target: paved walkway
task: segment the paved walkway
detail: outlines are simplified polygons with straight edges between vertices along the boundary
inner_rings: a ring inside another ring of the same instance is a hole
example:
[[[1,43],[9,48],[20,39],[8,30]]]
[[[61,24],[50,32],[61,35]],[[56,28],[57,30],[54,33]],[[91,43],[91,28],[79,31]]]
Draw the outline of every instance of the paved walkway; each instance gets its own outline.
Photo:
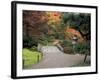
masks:
[[[53,46],[44,46],[42,49],[43,54],[43,58],[39,63],[32,66],[32,69],[36,69],[37,67],[37,69],[46,68],[56,68],[69,67],[76,64],[83,62],[84,58],[84,55],[74,54],[76,55],[65,54],[58,49],[57,47]],[[87,59],[88,62],[90,60],[90,56],[88,56]]]

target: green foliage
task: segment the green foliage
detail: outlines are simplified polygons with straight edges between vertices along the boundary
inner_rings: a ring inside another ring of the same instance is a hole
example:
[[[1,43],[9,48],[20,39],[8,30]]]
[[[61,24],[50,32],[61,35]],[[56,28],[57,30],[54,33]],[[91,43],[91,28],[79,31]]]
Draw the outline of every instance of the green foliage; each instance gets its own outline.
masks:
[[[23,67],[25,68],[29,68],[33,65],[39,62],[42,58],[42,53],[38,52],[39,51],[34,50],[34,47],[32,51],[32,48],[31,50],[26,48],[23,49],[22,57],[24,61],[24,63]]]
[[[53,36],[45,35],[41,37],[38,41],[40,44],[47,45],[51,42],[52,42],[52,40],[54,37]]]
[[[73,49],[71,41],[63,40],[61,44],[62,48],[63,46],[64,53],[71,54],[73,54]]]
[[[82,25],[85,24],[89,24],[86,26],[90,27],[90,14],[84,14],[86,13],[82,14],[84,13],[64,13],[63,15],[63,19],[64,23],[70,26],[74,26],[74,27],[78,28]]]
[[[88,42],[86,43],[81,43],[76,45],[75,50],[77,52],[81,54],[86,54],[90,55],[90,43]]]
[[[23,48],[27,47],[25,48],[31,48],[33,46],[37,46],[37,42],[34,37],[34,40],[33,38],[28,36],[29,37],[25,36],[23,38]]]
[[[71,41],[63,40],[61,44],[63,47],[69,46],[73,46],[72,45]]]
[[[63,18],[62,16],[63,20],[63,23],[67,25],[67,26],[75,29],[79,31],[82,36],[82,37],[86,37],[86,39],[90,40],[90,36],[89,38],[91,32],[90,31],[91,25],[90,27],[91,16],[90,18],[91,15],[87,13],[63,13]]]

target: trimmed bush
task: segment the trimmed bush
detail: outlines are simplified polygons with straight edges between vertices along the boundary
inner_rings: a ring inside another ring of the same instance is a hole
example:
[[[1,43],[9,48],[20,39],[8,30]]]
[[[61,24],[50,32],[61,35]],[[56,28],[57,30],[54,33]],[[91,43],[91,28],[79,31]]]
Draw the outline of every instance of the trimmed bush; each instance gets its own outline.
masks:
[[[75,53],[74,52],[72,47],[63,47],[64,53],[71,54]]]
[[[43,54],[37,51],[33,48],[31,50],[26,48],[23,49],[22,58],[23,58],[23,67],[24,69],[31,68],[32,67],[32,65],[39,63],[42,59],[43,58]],[[33,49],[33,50],[32,50]]]
[[[23,39],[23,48],[31,48],[33,46],[37,46],[37,42],[34,37],[34,40],[33,38],[28,36],[24,36]]]
[[[75,53],[73,51],[73,47],[71,41],[63,40],[61,44],[61,45],[63,48],[64,53],[71,54]]]
[[[88,42],[84,42],[86,43],[81,43],[77,45],[76,44],[75,51],[81,54],[86,54],[90,55],[90,43]]]
[[[71,41],[63,40],[61,44],[62,47],[70,46],[71,48],[72,44]]]

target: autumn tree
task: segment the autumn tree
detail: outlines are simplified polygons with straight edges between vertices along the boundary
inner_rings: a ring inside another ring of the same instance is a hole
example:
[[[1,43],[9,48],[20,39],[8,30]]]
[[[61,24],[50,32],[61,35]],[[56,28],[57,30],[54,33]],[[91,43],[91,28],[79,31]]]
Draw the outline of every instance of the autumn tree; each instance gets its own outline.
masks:
[[[34,31],[33,35],[36,34],[40,33],[41,31],[40,32],[41,28],[43,28],[44,27],[47,20],[46,20],[45,16],[45,12],[41,11],[30,11],[24,10],[23,13],[23,27],[25,32],[27,36],[31,35],[30,32],[33,31]]]
[[[80,32],[81,36],[84,38],[85,42],[76,46],[76,50],[80,53],[85,54],[84,63],[86,61],[87,55],[90,55],[90,48],[91,34],[91,24],[90,26],[91,22],[91,15],[88,13],[71,13],[67,12],[69,13],[64,13],[63,16],[63,21],[65,25],[66,23],[67,27],[69,27],[73,28]]]
[[[29,40],[30,43],[30,40],[35,40],[31,42],[34,42],[34,45],[38,39],[36,38],[39,38],[43,33],[43,28],[45,28],[47,20],[46,19],[45,14],[46,16],[45,12],[41,11],[35,11],[27,10],[23,10],[23,37],[24,35],[23,39],[24,37],[26,42],[24,44],[26,43],[27,45],[27,40]],[[29,39],[26,39],[26,37],[29,38]]]
[[[64,32],[62,28],[61,22],[62,18],[61,20],[62,16],[62,13],[60,12],[46,12],[48,17],[47,16],[48,21],[49,22],[47,22],[50,29],[49,30],[50,34],[51,34],[57,39],[61,39],[61,37],[63,36],[63,32]],[[62,34],[62,36],[60,35]]]
[[[91,21],[91,16],[90,18],[91,15],[87,13],[64,13],[63,16],[63,20],[66,25],[75,29],[79,31],[82,36],[85,40],[90,40],[91,32],[91,27],[90,23],[91,25],[90,19]]]

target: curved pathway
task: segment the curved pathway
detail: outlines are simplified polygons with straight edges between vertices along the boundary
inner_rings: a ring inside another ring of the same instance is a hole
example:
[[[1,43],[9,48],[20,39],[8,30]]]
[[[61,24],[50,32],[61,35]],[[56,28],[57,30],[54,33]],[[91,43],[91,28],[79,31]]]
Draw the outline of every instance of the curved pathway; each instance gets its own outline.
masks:
[[[34,64],[32,67],[32,69],[36,69],[47,68],[56,68],[69,67],[73,65],[75,65],[79,63],[82,63],[84,59],[84,55],[74,54],[76,55],[65,54],[58,49],[57,47],[53,46],[44,46],[43,48],[42,46],[43,58],[38,64]],[[88,56],[87,59],[87,61],[90,61],[90,56]]]

